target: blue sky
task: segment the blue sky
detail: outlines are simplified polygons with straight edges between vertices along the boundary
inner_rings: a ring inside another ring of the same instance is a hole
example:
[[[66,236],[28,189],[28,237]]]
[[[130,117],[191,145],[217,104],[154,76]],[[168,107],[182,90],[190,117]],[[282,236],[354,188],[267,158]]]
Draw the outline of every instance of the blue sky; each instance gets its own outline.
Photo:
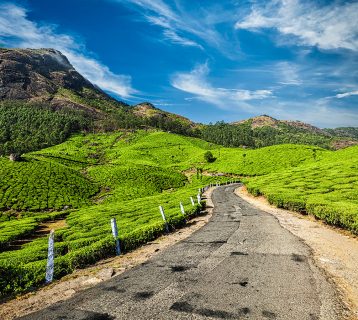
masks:
[[[280,119],[301,120],[321,127],[358,126],[358,1],[314,1],[278,0],[266,1],[224,0],[220,1],[202,0],[195,1],[183,0],[72,0],[50,1],[46,0],[8,1],[0,0],[0,45],[8,47],[53,47],[63,52],[77,69],[90,80],[114,96],[131,104],[148,101],[160,108],[186,116],[195,121],[207,123],[222,120],[230,122],[265,113]]]

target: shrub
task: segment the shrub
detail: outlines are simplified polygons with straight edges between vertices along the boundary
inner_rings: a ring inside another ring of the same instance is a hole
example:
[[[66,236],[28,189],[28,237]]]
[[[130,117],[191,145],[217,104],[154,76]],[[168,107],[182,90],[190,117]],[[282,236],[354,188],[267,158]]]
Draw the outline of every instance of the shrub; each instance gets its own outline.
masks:
[[[211,151],[208,151],[204,154],[204,158],[206,162],[211,163],[215,161],[216,159],[213,155]]]

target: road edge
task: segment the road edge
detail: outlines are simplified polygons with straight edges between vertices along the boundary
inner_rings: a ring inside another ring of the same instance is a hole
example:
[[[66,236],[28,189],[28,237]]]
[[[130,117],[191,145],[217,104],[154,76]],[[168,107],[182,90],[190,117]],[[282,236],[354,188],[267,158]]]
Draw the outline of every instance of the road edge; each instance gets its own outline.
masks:
[[[203,198],[206,202],[206,206],[204,213],[191,219],[183,228],[177,229],[167,235],[162,236],[141,246],[140,247],[121,256],[104,259],[91,266],[81,269],[76,270],[72,273],[60,279],[55,281],[49,285],[11,299],[0,304],[0,319],[8,320],[27,315],[34,312],[41,310],[58,302],[68,300],[76,294],[80,292],[93,287],[102,282],[119,275],[139,265],[144,263],[153,257],[158,253],[175,244],[185,239],[204,226],[208,223],[212,216],[214,206],[211,196],[216,187],[210,187],[203,194]]]
[[[340,237],[347,240],[347,235],[338,231],[334,228],[327,226],[320,221],[318,221],[308,216],[304,216],[296,212],[278,208],[272,205],[263,197],[256,197],[248,193],[247,188],[243,185],[235,189],[234,193],[246,201],[251,205],[272,215],[276,218],[282,227],[286,229],[299,238],[311,249],[314,267],[320,269],[326,277],[327,281],[333,284],[337,292],[338,298],[341,301],[343,309],[343,319],[352,320],[358,320],[358,297],[355,297],[352,293],[352,289],[348,289],[351,284],[349,279],[342,278],[342,275],[335,273],[333,268],[328,268],[327,264],[322,263],[323,260],[328,260],[329,252],[322,252],[322,247],[315,246],[315,242],[308,237],[302,236],[303,234],[297,231],[292,223],[295,219],[300,222],[305,221],[306,224],[310,224],[309,228],[321,228],[325,229],[330,233],[334,232]],[[358,251],[358,242],[356,242],[357,253]],[[333,261],[336,257],[334,255],[332,259]],[[358,286],[358,275],[357,277],[357,288]],[[353,241],[357,241],[355,237]],[[287,218],[287,217],[289,217],[289,223]]]

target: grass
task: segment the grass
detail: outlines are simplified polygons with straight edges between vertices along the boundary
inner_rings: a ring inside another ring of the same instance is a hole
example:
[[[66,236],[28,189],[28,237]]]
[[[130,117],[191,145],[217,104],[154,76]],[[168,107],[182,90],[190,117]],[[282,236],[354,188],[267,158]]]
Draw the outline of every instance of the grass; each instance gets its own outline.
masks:
[[[111,234],[110,219],[116,217],[122,248],[125,252],[157,237],[166,230],[158,208],[161,204],[164,208],[171,228],[183,227],[185,219],[199,212],[201,205],[191,206],[190,196],[196,196],[198,188],[218,180],[225,181],[235,174],[244,176],[250,192],[267,196],[270,202],[278,206],[310,213],[330,223],[337,224],[357,233],[358,183],[358,146],[335,152],[314,147],[295,145],[282,145],[253,150],[237,148],[225,148],[194,138],[156,131],[139,131],[135,133],[125,132],[79,135],[74,136],[62,144],[25,155],[25,161],[14,163],[0,157],[0,194],[2,213],[0,221],[0,287],[2,296],[24,291],[43,284],[47,253],[47,237],[39,238],[23,246],[19,251],[5,251],[10,242],[31,235],[42,221],[65,217],[67,227],[55,231],[55,278],[59,278],[75,269],[115,254],[114,240]],[[205,162],[204,155],[209,149],[217,160],[211,163]],[[179,206],[180,201],[185,205],[186,217],[181,214]],[[228,176],[217,177],[216,173],[226,173]],[[205,175],[194,174],[201,168]]]

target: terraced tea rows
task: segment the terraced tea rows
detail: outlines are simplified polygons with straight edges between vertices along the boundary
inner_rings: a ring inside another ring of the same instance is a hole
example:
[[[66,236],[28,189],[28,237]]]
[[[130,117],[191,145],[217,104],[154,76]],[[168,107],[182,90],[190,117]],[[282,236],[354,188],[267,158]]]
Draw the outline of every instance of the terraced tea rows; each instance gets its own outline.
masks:
[[[87,179],[78,172],[58,164],[41,161],[36,161],[32,160],[12,163],[5,159],[0,159],[0,210],[4,210],[8,209],[38,211],[50,209],[61,209],[66,206],[77,208],[90,203],[88,199],[96,193],[99,189],[97,185]]]
[[[311,164],[304,166],[297,167],[255,178],[245,179],[249,192],[255,195],[263,195],[267,197],[269,202],[277,206],[311,214],[329,223],[343,227],[350,230],[358,235],[358,147],[352,147],[347,149],[326,154],[322,161],[316,164]]]
[[[78,268],[114,254],[114,240],[111,234],[110,219],[116,217],[123,251],[127,251],[165,232],[165,226],[158,209],[159,204],[164,207],[169,222],[172,227],[182,227],[185,217],[181,214],[179,203],[184,202],[187,217],[199,212],[200,205],[191,206],[190,196],[196,196],[198,188],[218,180],[226,181],[234,175],[243,175],[250,191],[256,194],[264,194],[276,205],[311,213],[331,223],[341,225],[357,233],[357,189],[358,146],[337,152],[332,152],[315,147],[292,145],[282,145],[253,150],[234,148],[225,148],[197,139],[156,131],[139,131],[135,133],[123,132],[100,134],[78,135],[59,145],[24,155],[24,161],[13,163],[4,158],[0,158],[0,194],[2,213],[0,223],[0,288],[3,295],[23,291],[43,283],[47,252],[47,238],[39,238],[23,246],[20,250],[6,252],[11,241],[28,237],[36,230],[42,221],[65,216],[67,226],[56,231],[55,247],[56,251],[55,274],[57,278]],[[204,155],[209,150],[217,160],[211,163],[206,162]]]

